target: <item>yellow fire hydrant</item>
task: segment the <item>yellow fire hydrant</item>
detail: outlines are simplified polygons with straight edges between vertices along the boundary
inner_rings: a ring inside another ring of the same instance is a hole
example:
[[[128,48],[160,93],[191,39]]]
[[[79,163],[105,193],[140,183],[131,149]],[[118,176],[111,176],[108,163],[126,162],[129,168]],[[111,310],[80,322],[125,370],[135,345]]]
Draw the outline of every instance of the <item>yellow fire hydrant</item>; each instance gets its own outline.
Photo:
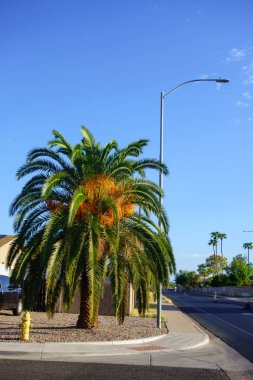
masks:
[[[30,328],[34,327],[33,326],[31,323],[30,313],[27,311],[26,310],[22,319],[22,324],[21,322],[20,326],[22,329],[21,340],[24,341],[29,341],[29,336]]]

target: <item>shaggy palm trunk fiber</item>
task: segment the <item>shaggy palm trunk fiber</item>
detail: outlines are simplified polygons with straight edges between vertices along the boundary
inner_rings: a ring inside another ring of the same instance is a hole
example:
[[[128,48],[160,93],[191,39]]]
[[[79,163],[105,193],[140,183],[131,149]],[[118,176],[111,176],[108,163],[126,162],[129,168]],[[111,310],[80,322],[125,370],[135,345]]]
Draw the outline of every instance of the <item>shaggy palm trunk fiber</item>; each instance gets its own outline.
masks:
[[[90,305],[90,289],[88,276],[86,270],[84,270],[82,274],[80,286],[80,313],[78,317],[77,324],[77,328],[87,329],[91,329],[92,327]]]
[[[92,318],[90,298],[91,294],[89,280],[86,269],[84,270],[82,274],[80,286],[80,314],[79,314],[76,327],[82,329],[90,329],[94,328],[98,326],[98,310],[95,314],[94,318]]]

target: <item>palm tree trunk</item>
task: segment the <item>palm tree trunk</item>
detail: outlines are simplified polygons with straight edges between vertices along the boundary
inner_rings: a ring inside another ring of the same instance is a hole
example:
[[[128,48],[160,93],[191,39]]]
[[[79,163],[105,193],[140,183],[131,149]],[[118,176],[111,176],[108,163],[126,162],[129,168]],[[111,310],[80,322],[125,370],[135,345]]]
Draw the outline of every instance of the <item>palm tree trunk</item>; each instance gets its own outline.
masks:
[[[79,328],[86,329],[90,329],[94,327],[91,320],[90,305],[90,289],[89,280],[86,268],[86,266],[82,274],[81,278],[80,289],[80,314],[79,314],[76,327]]]
[[[221,255],[223,258],[222,245],[222,240],[224,239],[220,239],[221,241]]]

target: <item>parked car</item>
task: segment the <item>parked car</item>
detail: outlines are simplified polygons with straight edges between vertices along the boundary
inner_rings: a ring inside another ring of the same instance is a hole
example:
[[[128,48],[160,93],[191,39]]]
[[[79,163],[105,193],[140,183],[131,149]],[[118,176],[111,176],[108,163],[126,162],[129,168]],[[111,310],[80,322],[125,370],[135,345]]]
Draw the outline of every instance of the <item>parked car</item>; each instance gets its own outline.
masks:
[[[17,316],[20,315],[23,309],[22,296],[22,289],[20,288],[13,288],[10,284],[10,279],[8,276],[4,275],[0,275],[0,310],[11,310],[13,311],[13,315]]]

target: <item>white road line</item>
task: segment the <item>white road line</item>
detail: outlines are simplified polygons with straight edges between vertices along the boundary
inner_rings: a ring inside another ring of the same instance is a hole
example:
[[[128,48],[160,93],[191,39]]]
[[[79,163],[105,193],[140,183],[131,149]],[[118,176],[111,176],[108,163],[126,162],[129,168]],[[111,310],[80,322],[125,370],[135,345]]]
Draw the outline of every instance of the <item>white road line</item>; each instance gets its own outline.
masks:
[[[213,315],[214,314],[209,313],[203,309],[200,308],[195,306],[184,300],[183,302],[187,303],[189,305],[197,310],[198,310],[207,314],[213,318],[227,325],[232,328],[237,330],[251,337],[253,337],[253,333],[251,333],[241,328],[234,325],[233,324],[222,319]]]

